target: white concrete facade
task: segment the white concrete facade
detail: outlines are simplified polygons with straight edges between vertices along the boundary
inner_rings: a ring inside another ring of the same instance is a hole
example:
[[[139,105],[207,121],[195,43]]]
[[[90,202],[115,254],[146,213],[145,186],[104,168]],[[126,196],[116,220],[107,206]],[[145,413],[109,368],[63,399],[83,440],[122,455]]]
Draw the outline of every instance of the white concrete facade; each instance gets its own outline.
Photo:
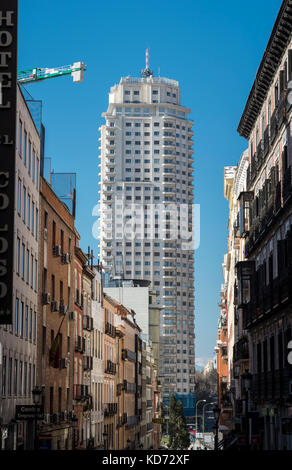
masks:
[[[188,230],[192,232],[193,179],[192,174],[193,155],[192,144],[192,121],[188,120],[190,110],[180,105],[180,89],[177,81],[149,76],[145,78],[124,78],[110,90],[108,111],[103,115],[107,123],[101,127],[100,216],[100,253],[103,266],[114,274],[122,275],[124,279],[141,279],[151,281],[151,289],[156,291],[162,308],[161,319],[161,355],[160,372],[162,377],[164,397],[168,398],[172,392],[187,393],[194,391],[194,256],[193,245],[184,250],[183,241],[173,232],[174,220],[180,210],[178,226],[182,225],[183,217],[181,207],[185,206],[188,217]]]

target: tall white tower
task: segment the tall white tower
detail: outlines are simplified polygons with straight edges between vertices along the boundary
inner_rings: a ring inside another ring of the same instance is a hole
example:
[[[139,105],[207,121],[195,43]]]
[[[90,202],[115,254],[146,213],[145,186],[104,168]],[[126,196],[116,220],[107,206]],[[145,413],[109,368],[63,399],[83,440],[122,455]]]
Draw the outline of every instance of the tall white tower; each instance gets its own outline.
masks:
[[[195,367],[194,344],[194,256],[193,243],[185,240],[192,235],[193,176],[192,123],[187,117],[191,110],[181,106],[180,89],[177,81],[153,76],[146,57],[146,67],[142,72],[142,78],[122,77],[119,84],[112,87],[109,94],[109,106],[107,112],[103,113],[106,123],[100,127],[101,136],[100,191],[100,255],[104,268],[108,269],[113,277],[120,276],[126,279],[141,279],[150,280],[152,289],[157,292],[161,308],[161,346],[160,374],[162,378],[165,404],[172,393],[187,394],[194,392],[194,373]]]

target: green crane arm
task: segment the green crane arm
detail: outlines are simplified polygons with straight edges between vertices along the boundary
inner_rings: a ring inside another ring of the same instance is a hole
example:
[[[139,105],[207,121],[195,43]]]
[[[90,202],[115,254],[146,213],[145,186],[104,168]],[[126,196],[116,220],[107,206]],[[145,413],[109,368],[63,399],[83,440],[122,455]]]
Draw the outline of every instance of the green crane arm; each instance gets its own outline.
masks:
[[[36,68],[23,71],[19,71],[17,79],[20,84],[24,84],[33,83],[38,81],[42,81],[46,79],[58,77],[71,74],[73,78],[73,82],[78,83],[83,81],[84,75],[84,70],[86,70],[85,64],[81,62],[77,62],[72,65],[64,66],[53,68]]]

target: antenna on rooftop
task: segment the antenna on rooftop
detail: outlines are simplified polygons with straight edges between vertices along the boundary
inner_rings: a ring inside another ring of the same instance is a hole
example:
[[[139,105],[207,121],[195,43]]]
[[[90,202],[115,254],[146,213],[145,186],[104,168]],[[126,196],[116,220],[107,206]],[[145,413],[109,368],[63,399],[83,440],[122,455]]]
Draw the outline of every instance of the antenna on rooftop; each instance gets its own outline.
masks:
[[[152,72],[149,68],[149,51],[147,47],[146,52],[146,65],[145,69],[142,69],[141,73],[142,77],[148,78],[147,77],[153,76],[153,70]]]

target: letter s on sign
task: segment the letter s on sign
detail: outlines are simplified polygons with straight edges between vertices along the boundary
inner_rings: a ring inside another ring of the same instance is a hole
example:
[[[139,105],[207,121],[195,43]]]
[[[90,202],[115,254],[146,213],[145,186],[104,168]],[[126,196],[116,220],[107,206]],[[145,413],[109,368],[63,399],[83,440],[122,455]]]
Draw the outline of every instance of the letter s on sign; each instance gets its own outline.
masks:
[[[288,355],[287,359],[289,364],[292,365],[292,342],[291,340],[288,344],[288,351],[290,348],[290,353],[289,351]]]

